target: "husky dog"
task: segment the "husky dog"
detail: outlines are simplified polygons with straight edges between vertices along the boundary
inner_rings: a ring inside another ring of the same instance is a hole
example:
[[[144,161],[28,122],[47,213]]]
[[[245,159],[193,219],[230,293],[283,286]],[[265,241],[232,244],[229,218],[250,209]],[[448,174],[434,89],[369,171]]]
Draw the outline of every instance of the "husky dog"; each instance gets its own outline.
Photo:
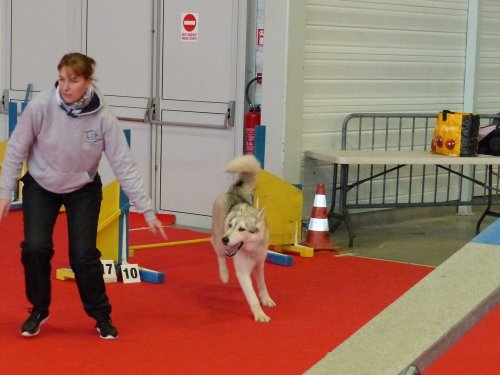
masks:
[[[263,311],[253,286],[251,276],[254,276],[262,305],[271,307],[276,305],[269,295],[265,282],[264,269],[268,246],[268,232],[265,221],[263,210],[259,210],[254,207],[249,198],[254,189],[257,175],[260,170],[259,162],[253,155],[244,155],[236,158],[227,164],[224,171],[239,174],[239,179],[230,188],[227,193],[220,195],[214,202],[212,214],[212,236],[211,241],[218,258],[220,280],[224,283],[228,283],[229,275],[226,261],[228,257],[233,257],[236,275],[256,322],[267,322],[271,320]]]

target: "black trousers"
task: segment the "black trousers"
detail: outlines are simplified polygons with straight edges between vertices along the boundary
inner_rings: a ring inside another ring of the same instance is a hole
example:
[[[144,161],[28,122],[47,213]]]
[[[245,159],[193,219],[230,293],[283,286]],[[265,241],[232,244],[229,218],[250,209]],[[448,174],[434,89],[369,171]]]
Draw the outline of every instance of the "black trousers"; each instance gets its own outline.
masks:
[[[63,194],[56,194],[43,189],[28,172],[22,178],[23,184],[24,240],[21,244],[21,258],[25,273],[26,296],[35,309],[48,312],[51,300],[51,260],[54,254],[53,241],[53,234],[54,226],[62,205],[64,205],[67,217],[70,266],[75,274],[75,278],[82,303],[87,314],[97,320],[107,318],[111,312],[111,306],[108,299],[103,278],[103,267],[100,261],[101,253],[96,247],[98,221],[102,196],[102,185],[100,176],[96,175],[93,182],[74,192]]]

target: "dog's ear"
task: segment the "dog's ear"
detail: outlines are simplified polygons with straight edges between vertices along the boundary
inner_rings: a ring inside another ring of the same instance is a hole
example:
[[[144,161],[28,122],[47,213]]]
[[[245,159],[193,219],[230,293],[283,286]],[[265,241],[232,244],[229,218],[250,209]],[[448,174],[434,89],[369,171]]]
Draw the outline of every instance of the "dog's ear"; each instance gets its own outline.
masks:
[[[229,224],[233,219],[235,216],[235,212],[233,211],[231,211],[226,217],[224,221],[224,227],[227,228]]]

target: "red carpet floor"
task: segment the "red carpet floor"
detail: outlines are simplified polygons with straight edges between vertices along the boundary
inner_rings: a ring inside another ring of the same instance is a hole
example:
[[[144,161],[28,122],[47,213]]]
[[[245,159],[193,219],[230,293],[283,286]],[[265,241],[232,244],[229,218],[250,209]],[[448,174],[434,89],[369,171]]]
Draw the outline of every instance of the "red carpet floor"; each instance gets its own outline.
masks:
[[[0,226],[2,242],[2,285],[0,292],[0,374],[52,374],[65,372],[75,374],[300,374],[309,368],[433,269],[426,267],[352,257],[336,257],[329,253],[318,253],[312,258],[295,257],[293,266],[285,267],[266,263],[266,276],[270,293],[278,307],[265,309],[272,320],[269,324],[255,323],[235,278],[231,263],[231,279],[227,286],[218,280],[216,259],[209,244],[205,243],[140,250],[129,261],[154,270],[165,272],[165,284],[108,284],[108,292],[113,308],[112,317],[120,332],[118,340],[111,341],[99,339],[92,320],[84,314],[74,281],[53,281],[53,299],[50,318],[43,326],[40,335],[29,339],[19,336],[19,326],[27,316],[28,304],[24,296],[23,275],[18,252],[21,238],[20,212],[12,212]],[[53,269],[67,266],[64,214],[57,223]],[[173,241],[179,233],[192,238],[206,237],[206,234],[167,228],[168,237]],[[134,234],[136,243],[141,241],[140,234]],[[155,242],[163,242],[160,238],[154,237]]]
[[[457,374],[478,375],[500,375],[500,306],[497,306],[492,312],[485,317],[460,339],[454,345],[422,373],[425,375]]]

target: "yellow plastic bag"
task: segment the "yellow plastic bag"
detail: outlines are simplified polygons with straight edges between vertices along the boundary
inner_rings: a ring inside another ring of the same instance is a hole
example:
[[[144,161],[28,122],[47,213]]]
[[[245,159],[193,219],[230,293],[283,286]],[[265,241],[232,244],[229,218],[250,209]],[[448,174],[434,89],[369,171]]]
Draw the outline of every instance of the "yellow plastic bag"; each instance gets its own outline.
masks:
[[[435,128],[431,144],[431,150],[433,153],[450,156],[477,156],[478,144],[478,136],[480,124],[480,116],[475,114],[463,112],[453,112],[445,110],[439,113],[436,121]]]

